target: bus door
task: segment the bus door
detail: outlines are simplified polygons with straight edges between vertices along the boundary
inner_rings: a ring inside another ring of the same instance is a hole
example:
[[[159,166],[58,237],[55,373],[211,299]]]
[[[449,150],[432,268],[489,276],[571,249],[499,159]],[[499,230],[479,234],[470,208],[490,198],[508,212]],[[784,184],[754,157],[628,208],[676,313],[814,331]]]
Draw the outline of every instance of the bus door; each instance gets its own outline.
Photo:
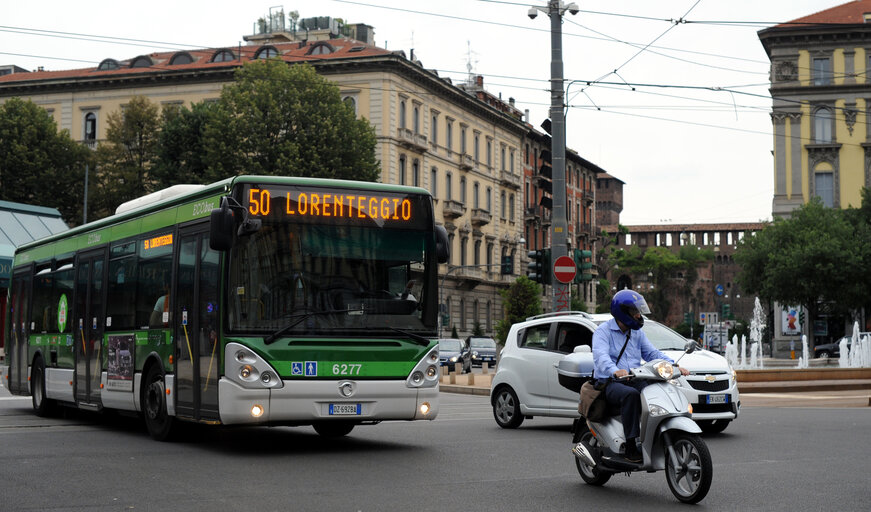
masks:
[[[218,421],[218,378],[220,370],[221,350],[218,333],[219,329],[218,292],[220,253],[209,248],[208,224],[180,230],[176,272],[176,298],[173,308],[173,322],[175,329],[176,351],[175,364],[176,386],[176,410],[178,415],[200,421]]]
[[[10,308],[7,319],[9,327],[6,348],[6,357],[10,364],[8,385],[11,393],[29,393],[28,380],[29,355],[28,348],[29,318],[29,303],[31,275],[27,273],[14,275],[11,285]]]
[[[100,404],[102,363],[104,355],[103,339],[105,316],[104,286],[105,280],[105,249],[80,255],[76,266],[75,289],[75,299],[73,319],[75,355],[75,397],[77,402]]]

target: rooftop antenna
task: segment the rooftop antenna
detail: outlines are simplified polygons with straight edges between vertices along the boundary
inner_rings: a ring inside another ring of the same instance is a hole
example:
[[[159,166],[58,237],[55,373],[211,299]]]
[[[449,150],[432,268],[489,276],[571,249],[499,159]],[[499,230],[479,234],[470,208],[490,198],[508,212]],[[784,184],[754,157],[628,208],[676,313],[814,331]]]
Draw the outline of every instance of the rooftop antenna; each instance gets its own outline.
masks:
[[[467,40],[467,61],[466,65],[468,74],[468,80],[470,84],[475,84],[475,77],[473,71],[478,60],[475,60],[473,65],[473,55],[474,53],[471,49],[471,45],[469,40]]]

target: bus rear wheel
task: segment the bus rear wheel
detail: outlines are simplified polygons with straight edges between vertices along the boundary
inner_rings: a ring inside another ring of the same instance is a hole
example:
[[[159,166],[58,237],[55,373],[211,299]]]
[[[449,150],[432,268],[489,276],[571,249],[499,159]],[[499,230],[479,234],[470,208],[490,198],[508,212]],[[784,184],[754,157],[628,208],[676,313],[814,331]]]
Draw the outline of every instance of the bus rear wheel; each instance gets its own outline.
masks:
[[[164,376],[158,365],[151,365],[143,381],[141,402],[144,419],[148,430],[153,439],[160,441],[169,440],[174,432],[174,419],[168,415],[166,403],[167,396]]]
[[[322,422],[314,423],[313,427],[318,434],[324,437],[333,438],[345,436],[351,432],[355,426],[355,423],[351,421],[331,421],[327,422]]]

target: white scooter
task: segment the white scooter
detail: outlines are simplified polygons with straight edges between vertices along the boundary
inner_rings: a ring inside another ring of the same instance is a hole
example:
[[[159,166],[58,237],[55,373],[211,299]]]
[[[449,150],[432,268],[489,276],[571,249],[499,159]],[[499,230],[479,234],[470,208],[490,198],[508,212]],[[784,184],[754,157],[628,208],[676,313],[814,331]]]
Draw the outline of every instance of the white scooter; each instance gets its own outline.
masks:
[[[587,484],[603,486],[614,474],[639,471],[652,472],[664,469],[669,487],[676,498],[684,503],[697,503],[705,497],[712,483],[712,460],[706,444],[698,435],[702,431],[691,418],[691,406],[683,394],[670,382],[676,371],[672,364],[664,360],[653,360],[633,369],[625,379],[642,379],[651,381],[641,392],[641,417],[639,447],[644,460],[639,464],[629,462],[620,454],[625,443],[624,432],[619,411],[610,410],[607,417],[600,422],[589,421],[582,417],[574,421],[573,429],[573,451],[579,474]],[[578,347],[574,353],[567,356],[558,365],[560,383],[569,389],[578,390],[585,379],[592,377],[592,355],[588,347]],[[685,353],[692,353],[697,346],[693,341],[686,345]]]

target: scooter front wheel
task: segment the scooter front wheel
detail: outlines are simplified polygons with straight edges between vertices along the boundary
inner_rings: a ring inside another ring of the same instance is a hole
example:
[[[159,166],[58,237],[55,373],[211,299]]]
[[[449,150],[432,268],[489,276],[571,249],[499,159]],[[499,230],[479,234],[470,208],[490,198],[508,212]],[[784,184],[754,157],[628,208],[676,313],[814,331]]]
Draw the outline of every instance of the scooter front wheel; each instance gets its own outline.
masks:
[[[613,473],[597,469],[586,464],[577,457],[575,457],[576,466],[580,475],[584,482],[591,485],[602,486],[609,480]],[[577,427],[584,430],[580,433],[576,432],[573,441],[575,443],[582,442],[593,451],[598,451],[598,440],[582,425]],[[578,420],[583,422],[584,420]]]
[[[674,433],[672,439],[673,455],[666,446],[666,477],[670,489],[677,499],[685,503],[697,503],[703,499],[709,491],[712,481],[712,462],[710,453],[704,441],[698,435],[686,433]]]

